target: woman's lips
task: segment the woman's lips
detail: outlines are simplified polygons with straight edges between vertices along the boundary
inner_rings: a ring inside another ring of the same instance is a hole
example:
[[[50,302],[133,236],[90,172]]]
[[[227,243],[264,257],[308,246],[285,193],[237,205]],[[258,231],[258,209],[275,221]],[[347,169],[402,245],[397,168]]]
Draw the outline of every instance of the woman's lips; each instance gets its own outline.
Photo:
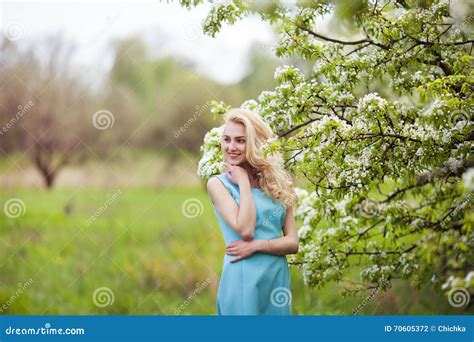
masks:
[[[237,158],[241,155],[239,154],[232,154],[228,153],[229,157],[233,159]]]

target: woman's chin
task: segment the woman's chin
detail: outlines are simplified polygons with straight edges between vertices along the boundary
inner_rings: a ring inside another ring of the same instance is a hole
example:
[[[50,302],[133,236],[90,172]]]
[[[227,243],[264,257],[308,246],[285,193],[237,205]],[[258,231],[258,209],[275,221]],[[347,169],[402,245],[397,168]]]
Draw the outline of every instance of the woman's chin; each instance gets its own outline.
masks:
[[[231,165],[236,166],[242,164],[242,161],[241,160],[237,160],[227,159],[227,163],[229,163]]]

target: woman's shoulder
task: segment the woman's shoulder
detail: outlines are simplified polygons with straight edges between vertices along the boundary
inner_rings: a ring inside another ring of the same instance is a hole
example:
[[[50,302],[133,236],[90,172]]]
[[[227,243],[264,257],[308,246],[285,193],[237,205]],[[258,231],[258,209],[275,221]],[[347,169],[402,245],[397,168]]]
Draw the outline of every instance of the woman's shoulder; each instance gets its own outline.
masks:
[[[214,188],[221,186],[218,184],[223,184],[224,186],[227,184],[227,180],[225,174],[217,174],[219,175],[215,175],[209,178],[207,182],[207,186],[208,190]]]
[[[211,198],[216,198],[220,196],[225,192],[229,192],[231,196],[235,199],[238,195],[237,194],[237,190],[231,181],[227,177],[224,173],[219,175],[215,175],[208,179],[207,186],[208,193],[211,195]]]
[[[207,183],[209,184],[210,183],[215,183],[219,181],[219,180],[222,181],[223,175],[224,174],[217,174],[212,176],[208,179]]]
[[[219,177],[219,175],[214,175],[210,177],[207,181],[207,186],[209,190],[210,185],[212,188],[216,184],[220,182]]]

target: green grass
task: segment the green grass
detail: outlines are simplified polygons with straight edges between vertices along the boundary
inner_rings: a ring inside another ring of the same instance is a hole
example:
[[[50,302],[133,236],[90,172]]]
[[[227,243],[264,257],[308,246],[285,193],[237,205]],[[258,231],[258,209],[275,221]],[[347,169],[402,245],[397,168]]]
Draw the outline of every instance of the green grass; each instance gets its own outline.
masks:
[[[22,199],[26,208],[24,215],[16,219],[0,215],[0,310],[4,303],[11,302],[3,310],[3,314],[139,314],[165,315],[182,314],[204,315],[216,314],[215,303],[225,246],[208,197],[203,187],[154,189],[148,188],[121,189],[121,194],[88,226],[85,221],[104,206],[109,195],[116,193],[117,189],[102,190],[89,188],[75,189],[60,188],[51,191],[22,189],[0,191],[0,204],[2,208],[8,199],[14,197]],[[359,314],[436,314],[461,313],[451,310],[445,299],[428,287],[424,291],[416,292],[406,282],[399,282],[386,294],[379,293]],[[293,314],[349,314],[369,293],[345,299],[341,294],[341,284],[331,284],[319,289],[307,288],[298,269],[292,269]],[[95,306],[91,295],[100,287],[110,288],[114,296],[113,304],[103,307]],[[181,204],[192,198],[202,202],[202,214],[194,218],[184,217]],[[17,286],[31,278],[34,282],[16,297]]]

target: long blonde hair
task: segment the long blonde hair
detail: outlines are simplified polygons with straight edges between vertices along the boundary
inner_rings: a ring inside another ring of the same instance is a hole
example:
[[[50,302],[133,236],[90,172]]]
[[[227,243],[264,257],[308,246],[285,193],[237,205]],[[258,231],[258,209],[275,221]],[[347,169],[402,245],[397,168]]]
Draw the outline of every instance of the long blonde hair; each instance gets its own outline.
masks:
[[[246,143],[246,159],[252,169],[252,173],[256,178],[259,187],[275,201],[283,203],[287,209],[292,206],[298,201],[290,174],[284,168],[284,163],[281,154],[275,153],[265,158],[263,154],[262,144],[269,139],[274,138],[274,134],[268,124],[263,121],[260,116],[250,111],[238,107],[227,112],[225,116],[225,125],[230,121],[243,124],[245,129]],[[221,137],[221,147],[223,140],[223,134]],[[224,172],[223,167],[220,172]]]

